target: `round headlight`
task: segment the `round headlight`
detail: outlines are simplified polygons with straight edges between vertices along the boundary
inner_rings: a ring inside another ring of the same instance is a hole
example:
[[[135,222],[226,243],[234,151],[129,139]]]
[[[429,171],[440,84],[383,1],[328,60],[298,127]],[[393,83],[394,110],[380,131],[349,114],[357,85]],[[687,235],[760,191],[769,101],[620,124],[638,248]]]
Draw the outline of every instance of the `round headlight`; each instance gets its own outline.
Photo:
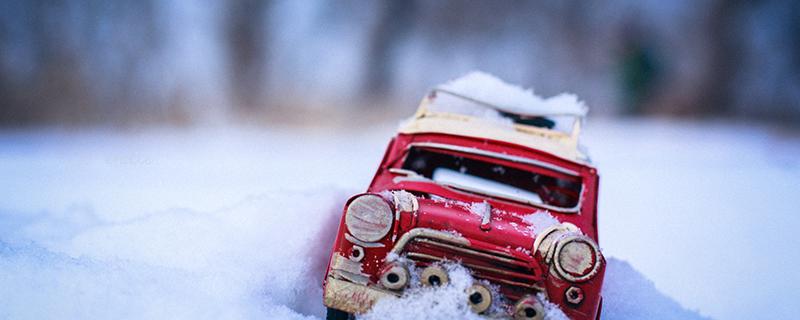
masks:
[[[359,240],[367,242],[374,242],[384,237],[389,231],[391,227],[393,214],[390,206],[384,199],[379,196],[371,194],[367,194],[358,197],[351,201],[346,211],[345,223],[351,235]]]
[[[561,277],[569,281],[578,282],[588,280],[596,274],[600,266],[602,258],[599,250],[593,240],[583,235],[567,235],[559,239],[556,245],[554,256],[555,260],[555,268]]]

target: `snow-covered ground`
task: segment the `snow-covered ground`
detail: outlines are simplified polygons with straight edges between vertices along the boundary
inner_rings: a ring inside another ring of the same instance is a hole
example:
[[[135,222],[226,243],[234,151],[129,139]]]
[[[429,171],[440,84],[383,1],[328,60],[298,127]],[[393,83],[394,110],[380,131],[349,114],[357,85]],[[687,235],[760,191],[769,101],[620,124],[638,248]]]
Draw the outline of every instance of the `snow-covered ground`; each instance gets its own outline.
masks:
[[[322,314],[320,281],[343,200],[351,193],[365,189],[396,125],[386,124],[345,131],[291,129],[217,128],[137,131],[79,130],[0,131],[0,286],[0,319],[67,319],[112,318],[189,319],[320,318]],[[609,258],[604,315],[607,319],[767,318],[788,319],[800,312],[793,295],[800,290],[800,278],[794,268],[800,261],[800,242],[793,236],[800,225],[800,196],[800,138],[771,133],[768,129],[717,123],[681,123],[658,121],[597,121],[589,123],[584,141],[601,173],[600,226],[601,247]],[[420,301],[405,301],[411,307]]]

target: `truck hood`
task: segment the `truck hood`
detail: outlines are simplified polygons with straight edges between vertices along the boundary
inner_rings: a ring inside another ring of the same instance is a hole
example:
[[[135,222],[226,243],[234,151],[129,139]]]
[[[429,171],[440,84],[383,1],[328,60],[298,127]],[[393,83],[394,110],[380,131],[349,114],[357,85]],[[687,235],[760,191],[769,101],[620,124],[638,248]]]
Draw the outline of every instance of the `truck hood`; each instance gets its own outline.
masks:
[[[552,225],[560,223],[547,212],[542,211],[525,213],[506,211],[490,207],[487,203],[472,203],[443,199],[424,199],[420,198],[415,227],[428,228],[457,233],[471,240],[475,240],[505,248],[509,250],[530,254],[537,233]],[[488,210],[490,212],[488,220],[484,218]]]

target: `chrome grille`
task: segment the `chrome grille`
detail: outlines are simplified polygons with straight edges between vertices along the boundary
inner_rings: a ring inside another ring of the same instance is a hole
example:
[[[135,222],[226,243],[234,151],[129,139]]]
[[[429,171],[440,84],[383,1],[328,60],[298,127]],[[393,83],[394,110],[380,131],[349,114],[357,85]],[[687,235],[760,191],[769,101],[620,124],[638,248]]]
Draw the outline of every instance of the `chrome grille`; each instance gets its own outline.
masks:
[[[475,278],[487,280],[500,286],[504,294],[510,298],[518,298],[532,291],[543,291],[542,287],[537,284],[541,278],[535,267],[533,259],[521,259],[503,251],[476,248],[470,245],[470,241],[462,237],[440,231],[429,229],[415,229],[403,236],[395,247],[393,252],[403,255],[412,260],[419,265],[428,265],[432,263],[443,261],[456,261],[469,268]]]

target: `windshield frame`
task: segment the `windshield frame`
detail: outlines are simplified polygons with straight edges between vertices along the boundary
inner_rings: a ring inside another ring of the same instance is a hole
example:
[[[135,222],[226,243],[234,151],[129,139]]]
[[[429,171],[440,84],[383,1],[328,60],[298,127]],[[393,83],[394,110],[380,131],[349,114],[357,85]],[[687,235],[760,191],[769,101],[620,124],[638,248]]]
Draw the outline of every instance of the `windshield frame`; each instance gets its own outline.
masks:
[[[416,147],[420,148],[437,149],[470,155],[486,157],[518,163],[537,167],[570,176],[580,178],[580,185],[579,196],[575,206],[571,207],[562,207],[530,201],[526,199],[502,194],[498,194],[488,191],[435,181],[420,174],[414,171],[400,168],[390,168],[389,171],[396,174],[405,175],[405,179],[416,181],[423,181],[449,188],[490,197],[503,200],[509,200],[526,204],[533,206],[564,213],[576,213],[580,212],[584,197],[586,186],[583,176],[579,172],[550,163],[534,159],[484,150],[472,147],[467,147],[449,144],[430,142],[413,142],[408,144],[403,152],[403,156],[398,158],[398,160],[404,160],[412,148]]]

